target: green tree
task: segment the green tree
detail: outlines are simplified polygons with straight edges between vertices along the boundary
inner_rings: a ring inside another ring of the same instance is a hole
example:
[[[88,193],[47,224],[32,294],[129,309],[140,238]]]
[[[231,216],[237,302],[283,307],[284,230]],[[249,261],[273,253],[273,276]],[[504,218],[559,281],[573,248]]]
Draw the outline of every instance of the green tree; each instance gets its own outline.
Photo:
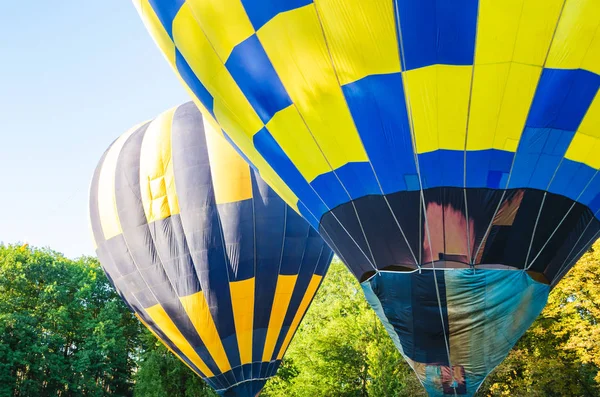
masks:
[[[96,260],[91,258],[83,258],[73,261],[49,250],[14,246],[0,246],[0,396],[127,396],[132,394],[132,374],[136,367],[135,363],[140,327],[134,316],[130,313],[112,288]]]
[[[141,356],[139,372],[137,372],[134,396],[145,397],[217,397],[217,395],[207,384],[174,355],[152,334],[147,330],[142,337],[142,344],[144,352]]]

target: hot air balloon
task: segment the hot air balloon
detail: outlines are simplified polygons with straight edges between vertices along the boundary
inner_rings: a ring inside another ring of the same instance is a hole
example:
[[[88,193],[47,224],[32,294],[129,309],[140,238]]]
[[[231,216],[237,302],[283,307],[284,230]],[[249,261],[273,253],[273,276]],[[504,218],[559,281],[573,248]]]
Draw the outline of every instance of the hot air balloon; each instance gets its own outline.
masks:
[[[112,284],[136,316],[177,356],[222,396],[257,396],[268,378],[276,373],[282,358],[328,267],[333,254],[315,230],[291,208],[285,204],[226,142],[217,126],[206,122],[192,102],[162,113],[154,120],[135,127],[117,139],[104,154],[93,177],[90,196],[90,217],[99,259]]]
[[[600,3],[594,0],[163,0],[133,0],[149,31],[203,112],[218,121],[227,136],[289,205],[296,207],[319,232],[360,281],[369,302],[431,396],[473,395],[489,372],[499,363],[544,307],[549,292],[598,236],[600,201]]]

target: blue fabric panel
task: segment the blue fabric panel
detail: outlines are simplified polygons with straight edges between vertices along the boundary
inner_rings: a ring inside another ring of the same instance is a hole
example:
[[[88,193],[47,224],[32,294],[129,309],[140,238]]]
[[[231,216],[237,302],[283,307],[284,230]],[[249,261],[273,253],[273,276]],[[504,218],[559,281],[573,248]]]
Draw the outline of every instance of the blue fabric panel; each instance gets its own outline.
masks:
[[[254,144],[257,150],[271,166],[275,171],[286,183],[308,210],[318,219],[327,211],[327,208],[298,170],[284,152],[269,132],[264,128],[253,137]]]
[[[409,70],[436,64],[465,65],[472,65],[474,60],[474,54],[477,20],[478,0],[397,0],[396,4],[400,22],[401,38],[401,46],[403,50],[405,70]]]
[[[265,24],[279,13],[302,7],[314,2],[311,0],[242,0],[242,3],[251,22],[256,30],[260,29]]]
[[[547,128],[575,131],[581,122],[600,86],[600,76],[588,71],[578,69],[574,70],[568,69],[545,69],[542,73],[526,124],[528,127]]]
[[[228,337],[235,335],[234,319],[229,289],[222,286],[229,284],[229,271],[230,265],[223,243],[223,237],[219,215],[214,197],[205,135],[196,127],[203,125],[200,113],[192,102],[178,108],[173,118],[172,137],[172,160],[180,210],[181,221],[197,275],[217,330],[223,342],[225,350],[232,366],[239,365],[239,353],[236,340]]]
[[[251,198],[243,201],[218,204],[217,207],[227,254],[229,267],[229,281],[238,281],[248,279],[254,277],[254,225],[253,202]]]
[[[519,146],[517,151],[509,184],[509,188],[523,187],[527,187],[546,190],[566,151],[574,135],[574,131],[568,131],[549,128],[534,128],[526,127],[522,135]]]
[[[585,188],[586,192],[595,190],[592,186],[588,186],[597,171],[593,169],[585,164],[580,163],[567,159],[563,159],[549,188],[548,191],[568,197],[573,200],[581,201],[580,194],[582,194]]]
[[[466,156],[466,169],[467,177],[466,181],[467,187],[475,188],[476,187],[505,188],[507,179],[512,163],[512,161],[515,153],[491,149],[490,150],[474,151],[467,151]]]
[[[261,362],[263,354],[266,332],[268,326],[277,283],[277,279],[281,262],[281,257],[284,238],[285,225],[287,216],[285,203],[261,180],[254,178],[254,174],[251,174],[252,178],[255,216],[255,232],[256,240],[255,245],[256,259],[255,297],[253,345],[253,361]]]
[[[310,184],[326,204],[328,208],[332,209],[350,200],[372,194],[382,194],[374,175],[370,164],[363,162],[347,163],[333,172],[329,172],[318,176]]]
[[[519,338],[526,330],[545,306],[550,287],[532,280],[527,273],[520,271],[455,269],[435,272],[444,310],[445,321],[454,321],[446,330],[454,329],[460,332],[449,339],[460,345],[449,345],[454,358],[452,365],[462,369],[464,379],[457,379],[457,383],[462,391],[460,395],[473,396],[489,372],[502,361]],[[443,373],[447,368],[447,358],[439,357],[441,348],[446,356],[443,332],[439,332],[433,321],[441,322],[433,278],[435,273],[430,269],[412,273],[382,273],[361,284],[366,297],[402,354],[424,365],[424,378],[420,379],[430,396],[442,397],[447,395],[449,384],[444,384]]]
[[[214,112],[214,99],[203,84],[202,84],[181,53],[176,48],[176,67],[181,77],[192,91],[193,91],[195,95],[214,118],[216,118]]]
[[[342,89],[365,149],[384,193],[390,193],[408,189],[405,179],[399,176],[406,174],[416,175],[416,168],[414,158],[411,135],[405,101],[403,83],[400,73],[372,75],[343,86]]]
[[[449,186],[450,187],[464,187],[464,151],[442,150],[436,151],[419,154],[419,167],[423,189],[435,187]]]
[[[295,275],[299,273],[303,261],[303,257],[310,243],[307,239],[309,233],[310,227],[307,222],[297,215],[291,208],[287,207],[286,212],[285,233],[281,264],[279,271],[280,274],[289,275]]]
[[[167,1],[161,0],[149,0],[149,3],[153,9],[164,28],[172,40],[173,38],[172,27],[173,21],[178,12],[185,2],[185,0],[171,0]]]
[[[274,114],[292,104],[291,100],[288,95],[256,35],[254,34],[234,48],[225,65],[240,88],[261,119],[266,124],[272,118]]]

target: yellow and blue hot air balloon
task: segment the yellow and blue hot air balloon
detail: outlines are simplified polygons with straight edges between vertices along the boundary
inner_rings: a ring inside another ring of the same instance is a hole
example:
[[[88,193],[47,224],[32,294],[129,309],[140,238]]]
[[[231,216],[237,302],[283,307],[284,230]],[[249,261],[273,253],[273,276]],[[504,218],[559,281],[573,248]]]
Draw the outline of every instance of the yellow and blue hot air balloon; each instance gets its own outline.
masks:
[[[473,395],[485,377],[503,358],[544,307],[548,293],[597,237],[600,229],[600,2],[593,0],[133,0],[147,27],[205,115],[218,121],[233,144],[249,159],[273,188],[311,222],[362,283],[365,294],[399,348],[431,396]]]
[[[275,374],[283,356],[331,261],[332,252],[312,227],[280,199],[228,144],[216,126],[206,123],[192,102],[163,113],[154,120],[135,127],[116,140],[104,154],[93,177],[90,196],[90,216],[99,259],[109,278],[123,299],[139,318],[169,349],[223,396],[253,397],[259,393],[268,378]]]

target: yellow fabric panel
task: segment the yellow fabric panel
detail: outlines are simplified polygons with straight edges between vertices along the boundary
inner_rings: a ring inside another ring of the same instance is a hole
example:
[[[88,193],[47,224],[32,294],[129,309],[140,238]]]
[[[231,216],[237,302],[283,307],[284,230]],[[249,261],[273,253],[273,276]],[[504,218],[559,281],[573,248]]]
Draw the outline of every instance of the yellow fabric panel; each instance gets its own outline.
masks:
[[[164,28],[150,4],[148,0],[132,0],[146,28],[165,57],[170,64],[175,67],[176,63],[175,59],[176,55],[175,45]]]
[[[247,364],[252,362],[253,321],[254,307],[255,279],[251,278],[246,280],[229,282],[236,333],[240,354],[241,364]]]
[[[579,133],[600,138],[600,93],[597,93],[589,108],[584,117],[577,131]]]
[[[115,177],[118,158],[123,146],[127,140],[142,124],[138,124],[119,137],[111,146],[106,154],[102,163],[98,183],[98,208],[100,221],[105,240],[107,240],[122,233],[122,231],[117,209],[115,193]]]
[[[580,125],[567,151],[565,157],[571,160],[586,164],[595,169],[600,169],[600,144],[600,94],[597,94]]]
[[[140,157],[140,182],[141,198],[148,223],[166,218],[179,213],[179,205],[176,191],[171,154],[171,139],[173,116],[177,108],[174,108],[161,114],[148,126],[141,146]]]
[[[598,29],[600,22],[600,2],[596,0],[567,0],[548,56],[547,68],[575,69],[583,67],[585,61],[585,68],[600,75],[600,45],[595,38],[599,34]]]
[[[197,77],[214,98],[214,110],[217,120],[221,126],[234,123],[241,126],[240,130],[250,137],[260,130],[263,126],[262,122],[226,68],[202,30],[197,23],[189,5],[185,3],[181,8],[174,20],[173,27],[173,36],[177,47]]]
[[[388,0],[321,0],[315,2],[335,67],[341,86],[350,83],[369,75],[378,74],[397,73],[401,70],[396,32],[396,23],[393,2]]]
[[[213,46],[220,59],[225,62],[235,46],[254,34],[254,29],[250,21],[240,0],[187,0],[186,2],[189,6],[199,25]]]
[[[257,34],[276,71],[288,93],[330,164],[334,170],[350,162],[364,162],[368,160],[336,76],[322,32],[320,22],[313,4],[279,14],[260,29]],[[298,141],[298,145],[306,144],[306,141]],[[295,130],[288,133],[295,134]]]
[[[501,1],[489,0],[480,0],[478,9],[479,15],[478,17],[475,64],[481,64],[503,62],[507,62],[512,60],[513,53],[520,22],[520,16],[523,4],[526,0],[505,0]]]
[[[544,63],[563,6],[564,0],[526,0],[523,9],[517,39],[513,61],[525,64],[536,65],[540,66]]]
[[[410,102],[410,106],[413,122],[415,141],[418,153],[423,153],[438,150],[436,149],[464,150],[472,66],[435,65],[403,72],[407,98]]]
[[[527,65],[515,63],[503,63],[501,64],[493,64],[477,65],[474,71],[473,84],[467,141],[467,150],[483,150],[491,148],[515,152],[522,133],[541,73],[541,67]]]
[[[161,330],[170,341],[207,377],[213,377],[213,373],[199,356],[194,349],[172,321],[161,305],[157,304],[149,308],[145,309],[147,313],[152,320]]]
[[[318,176],[332,170],[330,166],[327,162],[310,132],[306,126],[294,104],[290,106],[276,113],[266,126],[271,134],[281,147],[286,154],[302,174],[307,181],[311,181]],[[302,141],[302,145],[297,143]],[[290,131],[294,131],[293,135]]]
[[[277,359],[281,360],[283,357],[293,337],[295,332],[298,327],[312,300],[317,291],[323,277],[319,275],[313,275],[311,279],[308,287],[297,311],[290,327],[277,356]]]
[[[143,320],[139,314],[135,313],[135,315],[140,322],[162,343],[173,355],[177,357],[191,370],[195,373],[202,376],[202,374],[198,374],[196,370],[195,370],[176,353],[171,348],[171,347],[166,344],[155,332],[152,328],[150,328],[148,324]]]
[[[179,297],[182,305],[211,356],[222,373],[232,369],[228,359],[205,298],[204,293],[201,291],[185,297]]]
[[[219,124],[202,104],[180,77],[180,81],[191,95],[196,105],[203,112],[203,117],[215,125],[217,130],[222,127],[240,149],[249,159],[259,171],[261,176],[286,203],[298,213],[298,198],[267,163],[257,151],[252,142],[252,136],[262,128],[262,123],[229,74],[194,19],[189,6],[184,5],[175,19],[173,31],[178,48],[199,78],[211,94],[215,96],[213,109]],[[224,82],[222,86],[216,85],[212,77],[219,73],[224,76]]]
[[[214,130],[210,124],[205,119],[204,126],[209,158],[212,181],[215,198],[217,204],[236,202],[252,198],[252,183],[250,173],[250,167],[243,159],[225,139],[222,134]]]
[[[221,126],[237,146],[255,166],[259,171],[260,175],[279,196],[292,208],[298,213],[298,198],[257,151],[253,144],[252,138],[247,136],[238,123],[231,121],[231,119],[222,119]]]
[[[532,65],[542,65],[548,50],[564,0],[480,0],[479,8],[478,26],[476,44],[477,44],[475,61],[476,65],[492,63],[508,62],[512,61]]]
[[[289,304],[295,285],[297,279],[297,275],[279,275],[278,279],[268,327],[262,359],[263,362],[267,362],[271,360],[277,340],[278,339]]]
[[[600,138],[577,132],[572,141],[565,156],[567,159],[586,164],[595,169],[600,169],[600,157],[598,154],[600,151]]]

